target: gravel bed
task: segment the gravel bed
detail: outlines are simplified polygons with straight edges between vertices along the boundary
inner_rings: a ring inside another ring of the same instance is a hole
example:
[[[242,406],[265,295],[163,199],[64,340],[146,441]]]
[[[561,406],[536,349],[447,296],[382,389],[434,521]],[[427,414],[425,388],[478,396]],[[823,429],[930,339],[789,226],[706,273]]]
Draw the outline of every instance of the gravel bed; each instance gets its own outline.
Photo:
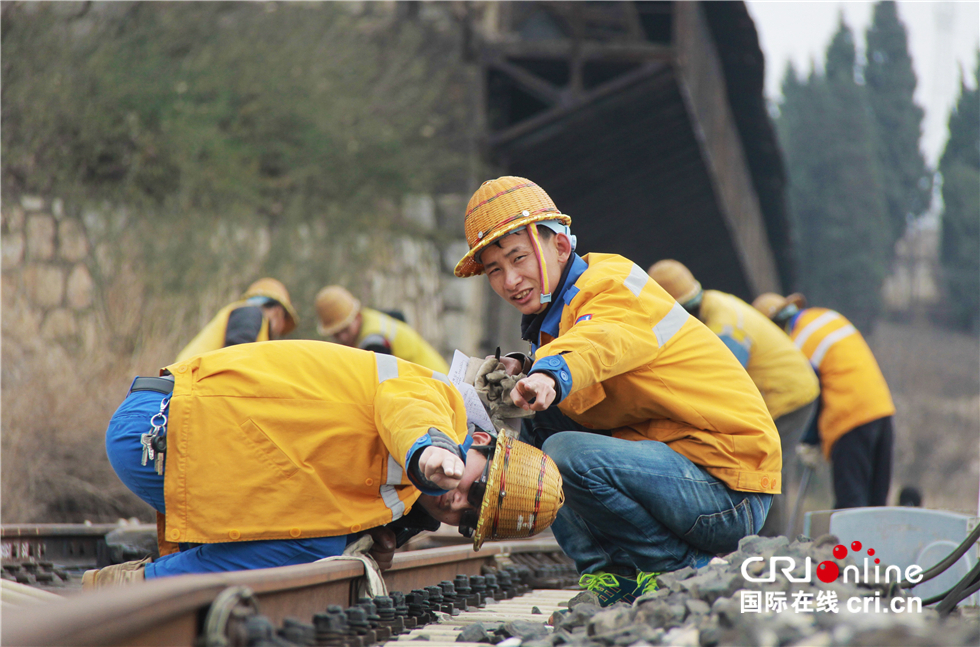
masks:
[[[928,606],[919,611],[896,612],[891,600],[904,597],[896,605],[907,606],[909,595],[894,584],[845,584],[842,577],[825,583],[817,577],[818,564],[832,561],[842,571],[848,565],[860,566],[850,554],[843,559],[833,557],[838,538],[830,534],[813,541],[804,537],[792,542],[785,538],[746,537],[740,542],[739,550],[698,570],[687,568],[658,577],[659,589],[638,599],[633,605],[619,604],[600,610],[592,593],[583,591],[569,601],[569,610],[554,614],[550,619],[553,629],[549,632],[543,623],[513,623],[495,628],[471,627],[463,641],[526,647],[576,646],[641,647],[648,645],[672,645],[680,647],[748,646],[771,647],[798,647],[851,646],[874,647],[917,645],[927,647],[980,646],[980,623],[975,609],[958,609],[944,619]],[[794,579],[804,578],[806,557],[812,558],[809,581],[790,581],[778,567],[773,582],[751,582],[742,575],[742,563],[751,556],[764,558],[746,567],[751,577],[768,577],[770,556],[793,556],[797,567],[788,574]],[[864,610],[864,598],[870,599],[868,611]]]

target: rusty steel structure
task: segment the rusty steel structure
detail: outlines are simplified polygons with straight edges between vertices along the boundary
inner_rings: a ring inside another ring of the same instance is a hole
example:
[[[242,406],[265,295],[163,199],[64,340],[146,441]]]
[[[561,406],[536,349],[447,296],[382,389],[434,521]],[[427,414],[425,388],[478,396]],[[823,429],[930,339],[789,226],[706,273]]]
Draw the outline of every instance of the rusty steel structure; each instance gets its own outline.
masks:
[[[785,178],[780,154],[763,95],[764,62],[753,22],[742,2],[489,2],[479,20],[474,20],[472,48],[480,63],[482,79],[482,127],[487,158],[496,171],[527,177],[541,185],[573,220],[581,251],[621,253],[645,268],[660,258],[675,258],[687,264],[706,287],[727,291],[748,299],[764,291],[779,291],[792,284],[792,266],[784,194]]]

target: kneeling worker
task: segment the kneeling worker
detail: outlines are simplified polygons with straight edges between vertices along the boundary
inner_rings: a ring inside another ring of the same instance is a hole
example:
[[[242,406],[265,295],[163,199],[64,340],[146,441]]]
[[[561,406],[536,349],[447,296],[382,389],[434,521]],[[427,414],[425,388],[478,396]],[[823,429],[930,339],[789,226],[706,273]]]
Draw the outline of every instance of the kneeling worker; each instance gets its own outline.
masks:
[[[298,318],[285,286],[274,278],[263,278],[251,284],[239,300],[221,309],[218,313],[176,357],[178,362],[199,354],[238,344],[279,339],[297,326]]]
[[[788,516],[787,495],[797,490],[796,462],[792,458],[816,411],[820,389],[817,377],[803,353],[790,341],[782,330],[752,306],[733,295],[713,290],[703,290],[688,268],[678,261],[667,259],[655,263],[647,273],[690,313],[701,321],[725,343],[744,367],[760,391],[779,433],[783,458],[782,479],[784,494],[775,496],[761,534],[773,536],[784,534],[795,537],[795,531],[786,527]]]
[[[319,317],[318,332],[325,337],[333,337],[334,341],[344,345],[387,354],[424,366],[444,374],[448,372],[449,366],[440,354],[406,323],[387,314],[370,308],[362,307],[358,299],[343,287],[335,285],[322,288],[315,298],[315,308]]]
[[[447,523],[460,526],[463,534],[472,533],[475,549],[485,540],[529,536],[549,526],[562,502],[561,483],[556,467],[535,448],[501,436],[499,449],[492,434],[468,426],[463,400],[456,388],[429,369],[388,356],[318,341],[282,341],[234,346],[170,365],[162,378],[138,378],[108,426],[106,445],[111,464],[124,484],[162,515],[161,557],[153,563],[132,562],[87,572],[83,583],[93,586],[182,574],[253,569],[304,563],[343,553],[346,546],[370,530],[379,564],[389,564],[396,544],[393,528],[408,513],[415,521],[408,529]]]
[[[723,343],[630,260],[612,254],[575,255],[569,217],[558,210],[548,195],[532,181],[516,177],[504,177],[484,183],[469,201],[464,226],[470,250],[456,266],[455,275],[465,277],[486,273],[493,291],[523,313],[522,332],[535,353],[521,365],[513,360],[508,372],[527,372],[510,393],[516,405],[538,412],[525,438],[541,443],[562,474],[566,499],[552,530],[562,548],[576,563],[583,585],[597,593],[601,604],[628,601],[656,587],[656,573],[705,564],[716,554],[734,551],[742,537],[759,532],[780,482],[781,459],[778,434],[756,386]]]
[[[841,314],[825,308],[807,308],[803,294],[793,294],[785,298],[772,292],[758,296],[753,305],[786,331],[795,345],[804,353],[819,376],[821,393],[817,422],[818,435],[824,457],[831,461],[835,496],[835,509],[886,505],[890,485],[893,444],[893,417],[895,409],[888,386],[873,354],[860,332]]]

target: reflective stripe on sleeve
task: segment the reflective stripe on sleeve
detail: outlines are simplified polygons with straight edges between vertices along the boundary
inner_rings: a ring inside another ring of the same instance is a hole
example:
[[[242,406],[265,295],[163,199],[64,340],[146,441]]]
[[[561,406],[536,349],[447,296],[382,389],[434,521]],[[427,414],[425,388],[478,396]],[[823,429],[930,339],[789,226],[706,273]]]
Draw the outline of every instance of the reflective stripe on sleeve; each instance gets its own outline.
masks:
[[[405,510],[405,506],[398,496],[398,492],[395,486],[401,483],[404,470],[390,453],[387,460],[387,478],[386,483],[380,486],[380,496],[391,512],[393,521],[403,517]],[[397,358],[391,355],[375,353],[377,366],[379,383],[398,376]]]
[[[690,314],[676,301],[670,311],[653,327],[659,346],[663,347],[680,329],[686,322]]]
[[[395,356],[382,353],[375,353],[379,383],[383,382],[388,379],[398,377],[398,370],[397,359]]]
[[[848,325],[829,334],[819,343],[810,359],[811,364],[814,368],[818,369],[828,350],[837,342],[857,332],[853,325]]]
[[[397,324],[395,319],[387,315],[383,323],[383,333],[392,345],[397,334]]]
[[[397,490],[395,486],[401,483],[403,470],[394,457],[389,454],[387,463],[388,469],[388,473],[387,482],[380,487],[380,494],[383,501],[392,513],[392,521],[399,519],[404,515],[405,509],[405,504],[400,500]]]
[[[437,371],[433,371],[432,378],[447,384],[452,385],[452,383],[447,376]]]
[[[828,323],[842,317],[839,313],[833,311],[829,311],[821,315],[805,326],[793,341],[796,346],[801,349],[810,336],[820,328]]]
[[[624,280],[624,285],[638,298],[642,290],[650,278],[648,274],[635,264],[633,264],[632,268],[627,278]]]

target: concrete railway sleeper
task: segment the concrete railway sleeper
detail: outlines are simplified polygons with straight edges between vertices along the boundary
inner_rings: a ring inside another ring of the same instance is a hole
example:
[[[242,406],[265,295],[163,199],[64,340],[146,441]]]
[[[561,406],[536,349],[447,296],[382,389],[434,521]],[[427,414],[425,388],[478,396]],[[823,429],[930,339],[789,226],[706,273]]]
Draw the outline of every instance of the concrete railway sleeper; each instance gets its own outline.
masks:
[[[359,599],[357,591],[366,574],[360,562],[325,562],[262,570],[187,576],[149,581],[137,586],[121,586],[78,595],[55,603],[25,607],[4,616],[2,641],[4,645],[244,645],[330,644],[339,647],[365,647],[382,644],[430,622],[486,606],[489,599],[505,600],[528,593],[532,586],[563,586],[575,580],[575,570],[552,539],[490,543],[475,553],[469,545],[436,548],[399,553],[384,576],[390,595]],[[294,642],[301,635],[306,642]]]

